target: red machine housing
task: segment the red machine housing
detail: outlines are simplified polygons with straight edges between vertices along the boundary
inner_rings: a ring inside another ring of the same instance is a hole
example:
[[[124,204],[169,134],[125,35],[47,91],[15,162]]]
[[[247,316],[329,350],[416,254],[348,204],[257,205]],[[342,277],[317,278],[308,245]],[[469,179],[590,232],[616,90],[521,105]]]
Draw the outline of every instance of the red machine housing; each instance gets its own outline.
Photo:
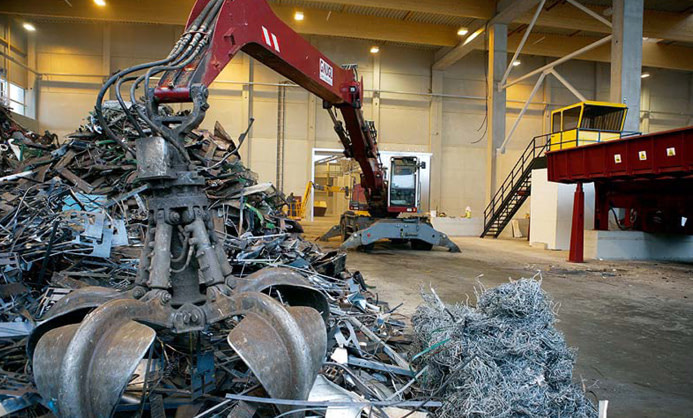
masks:
[[[654,233],[672,233],[693,235],[693,127],[679,129],[631,137],[547,153],[548,179],[553,182],[581,184],[591,182],[595,183],[595,230],[608,230],[610,212],[615,208],[625,209],[625,215],[619,222],[621,228]],[[581,225],[576,217],[584,216],[584,205],[575,205],[573,224]],[[571,240],[571,262],[573,258],[573,246],[582,244],[582,239]],[[576,248],[575,253],[582,253],[582,248]]]

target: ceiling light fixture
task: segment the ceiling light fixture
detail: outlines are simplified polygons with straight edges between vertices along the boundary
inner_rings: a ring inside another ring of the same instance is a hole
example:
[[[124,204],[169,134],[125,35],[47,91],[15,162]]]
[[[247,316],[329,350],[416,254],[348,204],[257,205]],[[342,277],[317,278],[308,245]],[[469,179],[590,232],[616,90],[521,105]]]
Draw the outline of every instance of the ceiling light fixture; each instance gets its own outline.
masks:
[[[301,11],[296,11],[294,16],[294,20],[299,21],[303,21],[305,17],[303,12]]]
[[[98,6],[102,7],[106,6],[106,1],[104,0],[94,0],[94,3]]]
[[[34,32],[36,31],[36,27],[32,24],[28,22],[24,22],[26,23],[23,23],[23,28],[28,31],[30,32]]]
[[[380,50],[379,46],[372,46],[370,50],[370,53],[373,54],[377,54],[381,51]]]
[[[641,74],[641,78],[643,79],[647,78],[651,76],[651,74],[647,72],[645,72]]]
[[[520,60],[516,60],[511,64],[515,67],[519,66],[520,64],[521,66],[521,62]]]
[[[457,33],[458,36],[463,36],[467,35],[469,31],[468,29],[469,28],[463,27],[459,29]]]
[[[470,35],[465,39],[463,44],[465,45],[468,44],[478,37],[480,34],[484,32],[484,28],[481,28]]]

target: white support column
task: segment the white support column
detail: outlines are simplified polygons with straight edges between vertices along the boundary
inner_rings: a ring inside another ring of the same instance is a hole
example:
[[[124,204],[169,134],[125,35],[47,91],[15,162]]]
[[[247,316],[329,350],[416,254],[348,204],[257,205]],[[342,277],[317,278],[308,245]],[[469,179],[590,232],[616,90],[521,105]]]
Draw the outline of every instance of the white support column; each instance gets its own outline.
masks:
[[[104,23],[102,27],[102,55],[101,74],[105,75],[109,75],[111,72],[111,57],[112,43],[111,36],[112,32],[110,23]],[[109,98],[113,100],[116,98],[114,89],[110,89],[109,94]]]
[[[371,120],[373,120],[375,124],[376,129],[380,130],[380,104],[381,74],[381,62],[380,53],[373,55],[373,92]]]
[[[9,98],[9,84],[12,80],[11,75],[11,63],[10,58],[12,55],[11,47],[12,43],[12,19],[8,14],[5,19],[5,32],[4,37],[6,41],[5,54],[4,68],[5,72],[4,77],[8,84],[7,90],[5,93]]]
[[[549,133],[550,129],[550,116],[551,110],[549,107],[548,103],[552,103],[551,96],[552,92],[552,88],[551,77],[544,80],[542,92],[542,102],[544,103],[543,107],[542,118],[542,134]],[[548,58],[544,56],[544,64],[548,63]]]
[[[488,104],[488,119],[486,171],[486,203],[490,202],[491,198],[495,192],[497,184],[497,150],[504,141],[506,124],[506,89],[497,89],[507,67],[507,24],[496,24],[489,27],[488,64],[488,77],[489,81],[487,94]]]
[[[308,104],[307,127],[307,139],[308,147],[311,148],[315,147],[316,139],[316,134],[317,112],[318,101],[316,96],[309,93],[308,98]]]
[[[315,95],[309,93],[308,102],[308,112],[307,121],[308,125],[307,146],[306,148],[307,152],[307,163],[308,165],[307,170],[308,176],[307,181],[313,181],[313,171],[314,167],[313,158],[313,150],[316,146],[316,129],[318,106],[318,101]],[[308,209],[306,214],[309,221],[313,222],[313,206],[314,208],[313,199],[314,192],[311,190],[307,207]]]
[[[599,77],[599,63],[597,62],[593,62],[593,81],[594,81],[593,85],[594,93],[592,97],[592,100],[598,101],[599,88],[600,84]]]
[[[640,103],[642,111],[640,115],[639,126],[638,130],[644,133],[650,133],[651,103],[651,88],[647,83],[643,83],[641,87],[641,101]]]
[[[625,103],[629,108],[628,115],[625,122],[624,131],[639,131],[642,58],[642,47],[644,0],[613,0],[613,35],[611,51],[611,90],[610,97],[612,102]]]
[[[102,74],[107,75],[111,74],[111,47],[112,43],[111,38],[111,24],[106,22],[103,26],[102,55]]]
[[[431,175],[430,182],[430,210],[440,211],[442,209],[441,205],[442,191],[442,176],[443,164],[442,157],[443,153],[442,144],[443,112],[443,99],[440,95],[443,93],[444,71],[431,70],[431,92],[435,95],[431,98],[430,109],[429,144],[429,149],[432,155],[430,171]]]
[[[26,116],[38,121],[38,110],[40,86],[40,77],[33,72],[27,69],[27,87],[25,100],[26,106]],[[36,36],[29,36],[27,40],[27,66],[32,69],[37,70],[37,59]]]
[[[252,58],[248,55],[244,55],[244,69],[248,75],[248,80],[249,84],[243,86],[242,101],[243,101],[242,114],[243,120],[241,126],[245,127],[253,116],[253,102],[254,88],[252,83],[254,82],[254,63]],[[240,151],[240,153],[246,167],[251,169],[252,143],[252,129],[251,129]]]

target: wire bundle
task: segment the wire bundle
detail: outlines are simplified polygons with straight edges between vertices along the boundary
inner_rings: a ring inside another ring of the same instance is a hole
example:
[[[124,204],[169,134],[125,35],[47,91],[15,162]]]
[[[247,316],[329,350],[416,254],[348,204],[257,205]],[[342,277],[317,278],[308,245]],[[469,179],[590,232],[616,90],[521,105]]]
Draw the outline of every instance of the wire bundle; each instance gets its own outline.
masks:
[[[572,382],[572,371],[576,356],[575,350],[568,348],[563,336],[555,327],[555,305],[541,287],[541,280],[521,279],[487,290],[477,290],[477,307],[466,304],[445,305],[434,292],[423,294],[424,301],[412,319],[417,344],[421,350],[429,352],[420,358],[421,366],[429,366],[429,372],[422,385],[445,399],[444,405],[436,414],[441,417],[597,417],[596,409],[585,397],[583,391]],[[447,386],[440,390],[442,381]]]

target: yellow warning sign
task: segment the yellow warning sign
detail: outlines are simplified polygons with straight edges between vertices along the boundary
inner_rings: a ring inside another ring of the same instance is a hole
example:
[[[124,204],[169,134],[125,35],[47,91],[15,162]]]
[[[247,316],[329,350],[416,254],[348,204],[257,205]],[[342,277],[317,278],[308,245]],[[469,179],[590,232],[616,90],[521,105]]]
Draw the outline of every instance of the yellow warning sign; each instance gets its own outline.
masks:
[[[614,160],[616,164],[620,164],[622,163],[622,159],[621,154],[615,154],[614,156]]]
[[[673,147],[669,148],[667,148],[667,156],[670,157],[676,156],[676,149]]]
[[[647,152],[645,151],[640,151],[639,153],[639,157],[640,161],[646,161],[647,159]]]

